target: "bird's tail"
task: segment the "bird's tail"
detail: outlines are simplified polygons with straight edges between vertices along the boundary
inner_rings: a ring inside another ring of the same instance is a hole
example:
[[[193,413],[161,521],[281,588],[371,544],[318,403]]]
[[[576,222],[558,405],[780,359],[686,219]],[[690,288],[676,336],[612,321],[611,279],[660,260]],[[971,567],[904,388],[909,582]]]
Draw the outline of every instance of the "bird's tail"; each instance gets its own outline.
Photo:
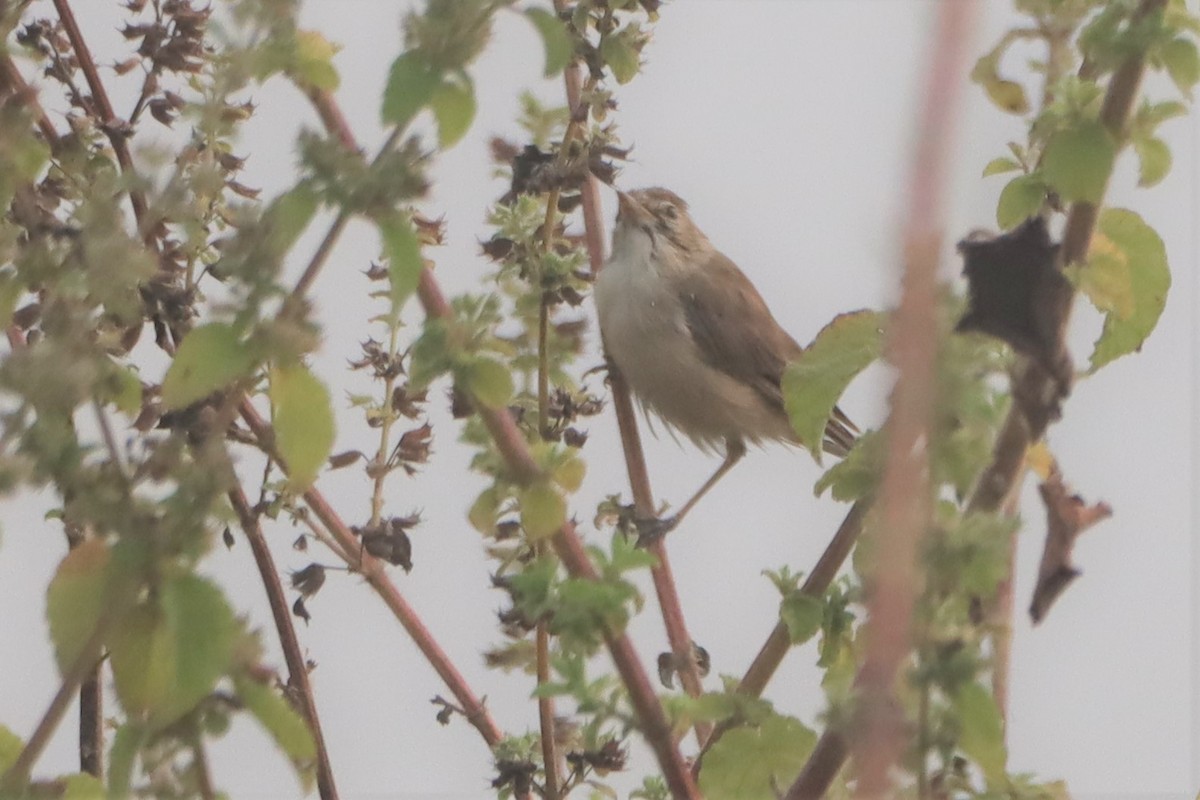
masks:
[[[824,434],[823,447],[824,452],[839,457],[846,456],[854,444],[859,430],[856,426],[841,409],[835,406],[831,417],[827,423]]]

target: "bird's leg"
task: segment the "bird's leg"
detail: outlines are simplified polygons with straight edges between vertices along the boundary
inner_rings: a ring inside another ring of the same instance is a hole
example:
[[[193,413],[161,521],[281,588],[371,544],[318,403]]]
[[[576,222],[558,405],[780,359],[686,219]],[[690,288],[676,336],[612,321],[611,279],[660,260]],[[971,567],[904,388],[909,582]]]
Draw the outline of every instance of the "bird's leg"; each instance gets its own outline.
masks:
[[[686,515],[700,500],[709,491],[737,464],[746,453],[746,445],[740,440],[729,439],[726,443],[726,454],[722,463],[717,469],[676,513],[664,519],[637,520],[636,524],[638,531],[638,546],[644,547],[658,540],[676,527]]]

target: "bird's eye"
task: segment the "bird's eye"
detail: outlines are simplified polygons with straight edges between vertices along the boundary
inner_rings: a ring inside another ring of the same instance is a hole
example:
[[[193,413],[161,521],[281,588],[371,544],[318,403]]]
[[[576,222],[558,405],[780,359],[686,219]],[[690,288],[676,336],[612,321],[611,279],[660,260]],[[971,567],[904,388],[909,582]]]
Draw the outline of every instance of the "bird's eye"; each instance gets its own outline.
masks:
[[[665,219],[672,220],[676,219],[678,213],[676,207],[668,204],[661,207],[660,212]]]

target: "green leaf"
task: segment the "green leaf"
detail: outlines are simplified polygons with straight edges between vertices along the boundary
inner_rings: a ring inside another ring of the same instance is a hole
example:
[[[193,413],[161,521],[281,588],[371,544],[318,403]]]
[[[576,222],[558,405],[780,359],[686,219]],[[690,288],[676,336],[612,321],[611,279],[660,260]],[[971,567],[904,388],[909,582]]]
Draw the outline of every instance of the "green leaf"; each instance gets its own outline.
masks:
[[[256,360],[250,350],[229,324],[213,323],[195,328],[187,334],[179,347],[162,383],[162,400],[167,409],[181,409],[249,374],[255,366]]]
[[[24,744],[20,737],[4,726],[0,724],[0,775],[7,771],[17,759],[24,748]]]
[[[824,613],[824,604],[820,599],[799,591],[795,591],[786,596],[780,603],[780,618],[786,625],[792,645],[798,645],[807,641],[820,630]]]
[[[105,607],[109,572],[110,552],[108,547],[101,539],[87,539],[68,552],[60,564],[47,589],[47,616],[50,634],[60,674],[65,674],[82,655],[84,647],[95,631]]]
[[[639,54],[628,37],[623,35],[628,28],[620,32],[604,36],[601,41],[600,48],[601,55],[605,62],[610,68],[618,83],[623,85],[631,81],[637,74],[640,68]]]
[[[1185,96],[1189,96],[1192,89],[1200,79],[1200,54],[1195,43],[1191,39],[1184,37],[1178,37],[1166,43],[1163,47],[1160,54],[1163,63],[1171,79]]]
[[[300,30],[296,32],[296,44],[293,63],[290,74],[303,88],[311,87],[332,92],[338,88],[340,80],[333,63],[333,56],[338,52],[339,47],[330,42],[317,31]]]
[[[63,800],[99,800],[106,796],[104,784],[94,776],[86,773],[75,773],[60,778],[64,786],[64,791],[59,797]]]
[[[789,786],[799,773],[816,741],[816,735],[796,719],[778,715],[769,717],[757,728],[737,728],[729,731],[710,749],[703,762],[699,778],[699,788],[707,800],[776,800],[777,788]]]
[[[1111,172],[1116,154],[1116,146],[1109,132],[1098,121],[1088,121],[1077,126],[1060,131],[1053,135],[1044,151],[1041,168],[1044,178],[1066,202],[1100,203]]]
[[[438,125],[439,137],[439,145],[444,149],[450,148],[464,137],[476,114],[476,102],[473,86],[465,73],[459,73],[456,78],[443,81],[434,91],[430,99],[430,105]]]
[[[1086,265],[1068,265],[1064,272],[1071,281],[1093,304],[1100,312],[1116,314],[1120,319],[1127,319],[1134,313],[1135,303],[1130,266],[1125,253],[1104,234],[1097,232],[1093,238]]]
[[[562,527],[566,520],[567,508],[565,500],[557,489],[549,483],[541,482],[525,488],[519,494],[520,516],[522,526],[529,537],[534,540],[546,538],[553,535]]]
[[[877,485],[881,474],[882,460],[882,439],[877,431],[867,431],[859,435],[854,447],[848,455],[825,472],[814,485],[814,494],[819,497],[829,488],[834,499],[840,502],[852,501],[865,497],[873,491]]]
[[[309,225],[319,206],[319,197],[310,185],[303,183],[294,187],[273,200],[265,216],[269,222],[268,227],[272,251],[282,256],[288,252]]]
[[[507,405],[513,394],[514,389],[511,373],[503,364],[491,358],[477,357],[468,362],[464,369],[464,380],[471,395],[482,405],[488,408],[502,408]]]
[[[982,177],[988,177],[993,175],[1005,173],[1022,169],[1021,164],[1011,158],[1003,157],[997,157],[988,162],[982,173]]]
[[[300,767],[307,769],[316,757],[316,749],[313,737],[306,722],[281,695],[268,686],[241,676],[235,678],[235,686],[238,696],[249,710],[293,763]]]
[[[117,728],[109,754],[108,780],[109,786],[108,796],[114,800],[119,800],[130,797],[131,793],[132,774],[137,756],[148,733],[142,726],[132,723],[126,723]]]
[[[406,301],[417,289],[423,267],[423,260],[418,237],[410,221],[406,218],[397,215],[380,218],[378,223],[385,253],[388,259],[388,271],[393,312],[398,312]]]
[[[881,313],[863,310],[838,315],[820,331],[812,344],[785,371],[782,384],[785,405],[794,430],[819,463],[825,427],[832,414],[836,402],[852,379],[882,353],[882,330],[886,317]]]
[[[1105,209],[1100,216],[1098,230],[1126,260],[1129,268],[1133,298],[1133,311],[1124,318],[1112,312],[1107,314],[1102,331],[1091,356],[1090,371],[1094,371],[1115,359],[1138,350],[1155,327],[1164,308],[1171,281],[1165,248],[1157,233],[1134,212],[1123,209]]]
[[[237,622],[220,589],[205,579],[192,575],[182,575],[164,583],[157,594],[121,618],[109,635],[108,645],[115,683],[122,705],[131,718],[148,722],[153,728],[161,728],[175,721],[211,692],[218,679],[228,670],[239,630]]]
[[[381,114],[383,122],[402,128],[406,126],[418,112],[428,104],[440,82],[440,74],[415,52],[409,51],[399,56],[392,64],[385,89]]]
[[[1133,141],[1134,148],[1139,158],[1139,180],[1138,185],[1142,187],[1150,187],[1156,185],[1169,173],[1172,162],[1172,157],[1169,147],[1162,139],[1155,137],[1136,137]]]
[[[961,687],[954,699],[954,707],[959,717],[961,729],[958,745],[981,769],[990,787],[1004,782],[1007,754],[1004,741],[1003,724],[998,708],[990,692],[979,684],[974,682]]]
[[[1039,211],[1045,199],[1046,191],[1041,176],[1035,172],[1034,174],[1016,176],[1002,189],[998,202],[996,219],[1001,229],[1008,231]]]
[[[270,372],[270,392],[273,425],[276,435],[276,445],[288,468],[289,488],[293,491],[302,491],[311,485],[332,450],[335,437],[335,424],[330,395],[324,384],[302,365],[273,368]]]
[[[555,465],[551,473],[552,478],[556,484],[563,488],[566,492],[571,493],[578,491],[586,474],[586,464],[581,458],[569,457]]]
[[[531,8],[524,11],[527,18],[537,29],[542,39],[545,51],[545,77],[550,77],[559,73],[567,66],[573,54],[572,43],[561,20],[552,12],[539,8]]]

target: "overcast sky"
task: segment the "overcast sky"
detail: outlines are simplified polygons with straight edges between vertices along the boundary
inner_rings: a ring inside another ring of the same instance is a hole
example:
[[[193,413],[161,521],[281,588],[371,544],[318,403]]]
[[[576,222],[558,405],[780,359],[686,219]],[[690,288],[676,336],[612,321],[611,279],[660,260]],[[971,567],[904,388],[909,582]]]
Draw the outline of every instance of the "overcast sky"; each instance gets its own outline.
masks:
[[[665,6],[641,77],[616,91],[620,136],[636,148],[618,183],[625,188],[664,184],[688,200],[697,223],[757,284],[785,328],[805,343],[837,312],[893,303],[916,97],[933,3],[896,0],[678,0]],[[1185,797],[1197,789],[1196,601],[1197,385],[1197,124],[1176,119],[1161,130],[1173,149],[1175,168],[1158,188],[1138,191],[1132,159],[1121,160],[1111,202],[1137,210],[1165,239],[1175,281],[1160,326],[1141,353],[1078,385],[1049,441],[1069,482],[1089,501],[1105,499],[1116,513],[1081,539],[1075,557],[1083,572],[1037,630],[1019,613],[1013,654],[1010,768],[1068,781],[1075,797]],[[467,798],[488,797],[489,756],[479,736],[464,723],[439,728],[428,699],[445,690],[380,601],[355,578],[335,574],[310,606],[315,619],[299,633],[317,668],[313,680],[342,797]],[[775,446],[750,455],[669,539],[669,549],[692,634],[712,655],[715,673],[741,674],[773,624],[778,594],[760,574],[764,568],[809,569],[846,509],[809,491],[819,471],[806,454]],[[483,480],[462,477],[470,454],[456,443],[457,426],[439,409],[434,416],[436,458],[419,477],[393,481],[387,513],[423,509],[426,522],[414,534],[416,569],[393,577],[506,730],[518,733],[537,725],[528,676],[492,673],[483,667],[480,650],[500,641],[493,612],[505,601],[487,586],[489,566],[464,514]],[[474,68],[480,113],[466,139],[438,162],[425,214],[447,217],[449,246],[429,253],[448,292],[476,289],[489,266],[477,254],[488,204],[504,191],[488,162],[487,141],[495,133],[517,139],[518,94],[528,88],[550,103],[562,102],[561,83],[542,80],[542,45],[523,19],[501,14],[492,46]],[[58,684],[45,633],[43,590],[61,554],[59,525],[41,519],[51,497],[23,496],[2,506],[0,564],[0,722],[27,737]],[[344,81],[338,97],[360,142],[372,150],[382,139],[377,108],[389,64],[400,47],[400,4],[381,0],[309,0],[302,23],[345,47],[335,60]],[[972,228],[994,226],[994,207],[1004,178],[978,178],[984,164],[1025,133],[1025,122],[999,113],[971,86],[955,149],[944,271],[957,275],[952,243]],[[344,369],[370,331],[362,270],[378,255],[378,242],[364,226],[352,226],[314,290],[326,337],[313,365],[333,385],[364,388]],[[277,80],[252,94],[259,108],[236,151],[248,159],[241,181],[272,194],[291,183],[295,162],[290,133],[317,120],[296,92]],[[212,749],[217,783],[234,797],[287,797],[296,794],[287,766],[252,723],[244,721]],[[679,505],[717,463],[667,436],[645,440],[655,495]],[[586,523],[599,497],[628,488],[610,409],[590,422],[587,481],[573,508]],[[270,644],[273,662],[283,668],[248,548],[241,543],[230,552],[218,547],[205,564]],[[793,652],[767,693],[779,708],[813,723],[824,705],[811,644]],[[1033,484],[1023,494],[1016,605],[1027,607],[1045,527]],[[76,2],[81,24],[101,54],[120,45],[118,3]],[[369,493],[360,473],[345,469],[320,483],[348,521],[365,519]],[[882,420],[887,385],[874,373],[853,386],[842,408],[867,427]],[[650,591],[648,609],[631,627],[647,663],[667,645]],[[987,2],[972,52],[983,53],[1012,22],[1008,2]],[[373,448],[377,435],[343,407],[336,450]],[[74,769],[73,726],[64,725],[38,772]],[[1080,310],[1071,336],[1078,362],[1084,360],[1099,329],[1097,315]],[[312,559],[289,550],[294,532],[282,522],[269,530],[281,565],[296,570]],[[293,270],[303,264],[324,227],[319,223],[298,248]],[[601,363],[597,337],[592,334],[584,366]],[[1004,64],[1015,75],[1026,75],[1020,51]],[[1165,81],[1151,80],[1146,91],[1171,97]],[[131,107],[130,93],[116,91],[118,108]],[[608,223],[616,205],[605,193]]]

